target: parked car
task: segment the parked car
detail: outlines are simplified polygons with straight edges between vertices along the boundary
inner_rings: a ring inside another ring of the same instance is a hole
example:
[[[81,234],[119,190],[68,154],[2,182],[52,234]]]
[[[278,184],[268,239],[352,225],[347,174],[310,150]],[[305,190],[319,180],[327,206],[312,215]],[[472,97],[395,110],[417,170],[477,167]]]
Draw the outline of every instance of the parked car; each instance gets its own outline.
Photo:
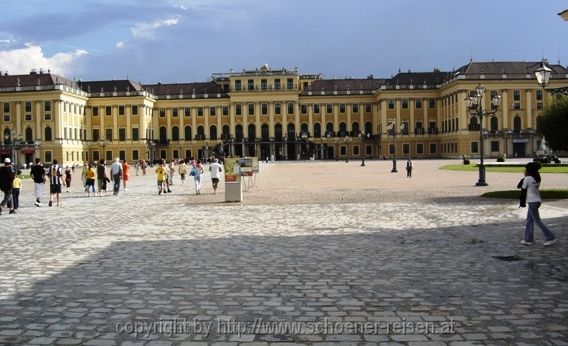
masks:
[[[533,159],[534,162],[547,163],[561,163],[561,162],[556,155],[550,154],[537,154]]]

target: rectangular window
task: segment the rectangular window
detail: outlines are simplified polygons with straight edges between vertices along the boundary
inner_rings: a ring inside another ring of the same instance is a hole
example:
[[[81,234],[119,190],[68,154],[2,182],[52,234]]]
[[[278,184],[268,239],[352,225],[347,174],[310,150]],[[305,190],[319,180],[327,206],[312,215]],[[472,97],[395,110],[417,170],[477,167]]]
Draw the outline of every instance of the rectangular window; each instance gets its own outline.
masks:
[[[294,114],[294,104],[292,103],[288,103],[287,106],[287,114]]]
[[[303,104],[301,106],[301,114],[307,114],[307,105]]]
[[[131,108],[132,112],[132,115],[138,115],[138,107],[137,105],[133,105]]]
[[[267,79],[261,79],[261,90],[266,90],[268,89],[267,84],[268,86],[267,82]]]
[[[197,110],[197,116],[203,116],[204,114],[204,108],[202,107],[198,107]]]
[[[99,108],[97,107],[93,107],[92,110],[93,116],[99,116]]]
[[[172,117],[178,117],[178,108],[173,108],[172,111]]]
[[[358,146],[353,146],[353,154],[354,156],[358,156],[359,154],[360,147]]]
[[[44,104],[44,111],[47,112],[51,112],[51,101],[45,101]]]
[[[491,141],[491,152],[498,152],[499,150],[499,141]]]
[[[139,151],[137,150],[133,150],[132,153],[132,157],[133,161],[138,161],[139,159]]]
[[[518,110],[520,110],[521,109],[520,102],[516,102],[514,103],[513,104],[513,109]]]
[[[410,153],[409,149],[410,145],[408,143],[404,143],[402,147],[403,147],[403,153],[404,155],[408,155]]]
[[[332,114],[333,112],[333,105],[331,104],[327,104],[326,107],[326,113],[328,114]]]
[[[107,106],[106,108],[105,106],[105,112],[106,116],[111,116],[112,114],[112,108],[111,106]]]
[[[119,115],[124,116],[125,114],[125,107],[123,106],[119,106]]]
[[[276,103],[275,106],[275,113],[276,115],[280,115],[281,113],[281,107],[280,103]]]
[[[416,146],[416,154],[421,155],[424,153],[424,147],[422,143],[418,143]]]
[[[137,128],[132,128],[131,130],[132,132],[131,137],[133,141],[138,141],[139,139],[139,129]]]
[[[341,146],[340,149],[340,155],[345,156],[347,153],[347,147],[345,146]]]
[[[184,115],[185,117],[189,117],[191,115],[191,111],[189,107],[185,107],[184,110]]]
[[[235,112],[237,116],[241,116],[242,114],[242,106],[239,104],[237,104],[235,110]]]
[[[30,114],[26,114],[25,116],[25,120],[28,121],[32,121],[32,115]]]
[[[422,100],[420,99],[416,99],[415,102],[415,108],[417,109],[421,109],[422,107]]]
[[[216,107],[209,107],[209,115],[212,116],[216,116]]]
[[[48,121],[51,120],[51,114],[44,114],[44,120]]]
[[[164,117],[166,116],[166,112],[164,108],[160,108],[159,111],[159,117]]]
[[[514,97],[513,95],[513,100],[516,101],[520,101],[521,97],[521,93],[520,90],[514,90],[513,93]]]
[[[106,135],[105,139],[109,141],[112,141],[113,139],[113,129],[111,128],[107,128],[105,131],[105,137]]]
[[[254,90],[254,81],[253,79],[249,79],[247,83],[247,88],[250,92],[250,90]]]
[[[264,104],[261,104],[261,114],[263,115],[267,115],[268,113],[268,105],[266,103],[262,103]]]
[[[372,104],[370,103],[366,103],[365,106],[365,112],[367,113],[371,113],[372,111]]]
[[[388,109],[392,109],[391,110],[395,108],[395,101],[393,99],[389,99],[387,100],[388,108]]]
[[[543,104],[542,102],[538,102],[537,105],[537,109],[542,110],[543,108]]]
[[[274,89],[276,90],[280,90],[281,88],[281,83],[280,79],[275,79],[274,82]]]
[[[543,91],[539,89],[537,89],[536,92],[536,100],[538,101],[542,101],[543,99]]]
[[[97,141],[100,139],[100,130],[98,129],[93,129],[92,132],[92,140],[96,142]]]
[[[179,151],[178,149],[174,149],[173,152],[173,158],[175,159],[179,159]]]
[[[313,110],[315,114],[319,114],[320,112],[320,108],[319,104],[316,104],[313,106]]]
[[[126,139],[126,132],[125,128],[119,128],[119,141],[125,141]]]
[[[395,155],[395,145],[393,144],[389,144],[389,155]]]
[[[429,148],[430,154],[436,154],[437,152],[437,147],[435,143],[431,143],[433,144],[430,144]]]
[[[436,106],[436,102],[434,98],[430,98],[428,101],[430,110],[431,109],[434,109]]]
[[[222,115],[224,116],[228,116],[229,114],[229,107],[227,106],[223,106],[222,111]]]
[[[10,115],[6,114],[3,116],[3,117],[4,122],[8,122],[12,121],[9,119],[11,119]]]
[[[402,105],[402,109],[408,109],[409,103],[408,99],[402,99],[401,103]]]
[[[341,114],[344,114],[346,110],[346,105],[344,104],[340,104],[339,106],[339,110]]]
[[[44,162],[52,162],[52,152],[50,151],[45,151],[44,155],[45,157]]]
[[[352,112],[355,113],[359,113],[359,104],[353,104],[352,107]]]
[[[25,112],[32,112],[32,103],[30,102],[25,102]]]
[[[249,105],[248,103],[248,115],[252,115],[256,114],[254,112],[255,110],[254,111],[254,107],[255,109],[254,104],[250,103]]]
[[[236,91],[240,91],[242,87],[241,84],[241,80],[235,80],[235,89]]]
[[[288,90],[292,90],[293,88],[293,79],[289,78],[287,80],[287,88]]]
[[[479,143],[477,142],[471,142],[471,153],[478,153],[479,149]]]

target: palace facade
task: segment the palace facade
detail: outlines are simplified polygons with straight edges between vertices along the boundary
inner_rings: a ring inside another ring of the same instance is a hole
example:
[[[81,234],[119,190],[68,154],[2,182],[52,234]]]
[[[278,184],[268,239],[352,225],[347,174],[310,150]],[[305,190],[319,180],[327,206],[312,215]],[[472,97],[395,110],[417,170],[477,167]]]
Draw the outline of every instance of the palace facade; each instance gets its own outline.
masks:
[[[131,80],[75,81],[41,70],[22,75],[0,75],[0,103],[2,110],[0,157],[10,157],[21,165],[39,157],[48,163],[56,158],[65,165],[78,164],[91,160],[121,158],[129,161],[197,157],[214,155],[272,157],[277,160],[323,159],[404,156],[416,158],[480,157],[479,118],[470,116],[464,99],[480,84],[484,87],[483,108],[491,111],[491,96],[501,95],[501,105],[495,115],[483,118],[485,156],[531,156],[541,146],[541,139],[536,132],[537,119],[552,97],[537,84],[534,72],[541,62],[471,62],[454,71],[400,72],[390,78],[364,78],[327,79],[318,74],[301,74],[296,70],[274,69],[266,65],[250,70],[213,74],[209,82],[140,84]],[[550,87],[567,85],[568,69],[557,64],[548,66],[553,70]]]

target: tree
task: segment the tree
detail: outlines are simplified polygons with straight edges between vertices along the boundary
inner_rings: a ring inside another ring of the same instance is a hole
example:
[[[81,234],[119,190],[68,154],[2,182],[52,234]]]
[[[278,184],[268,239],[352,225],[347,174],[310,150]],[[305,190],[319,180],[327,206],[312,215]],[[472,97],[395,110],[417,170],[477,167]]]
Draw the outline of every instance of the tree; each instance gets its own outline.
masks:
[[[545,137],[547,145],[554,151],[568,151],[568,96],[560,96],[562,97],[554,98],[553,102],[546,107],[542,115],[537,120],[537,131]]]

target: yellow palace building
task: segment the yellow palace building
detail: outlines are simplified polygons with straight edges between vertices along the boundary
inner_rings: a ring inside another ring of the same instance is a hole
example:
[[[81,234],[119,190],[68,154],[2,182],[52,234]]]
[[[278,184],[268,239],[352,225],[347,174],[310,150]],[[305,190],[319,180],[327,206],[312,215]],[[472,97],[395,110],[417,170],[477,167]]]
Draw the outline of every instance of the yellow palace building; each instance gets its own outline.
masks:
[[[487,157],[517,157],[530,156],[540,148],[541,139],[536,132],[537,119],[551,96],[537,84],[534,74],[541,62],[470,62],[454,71],[400,72],[389,78],[363,78],[327,79],[318,74],[302,74],[296,69],[275,69],[265,65],[255,69],[213,74],[209,82],[140,84],[131,80],[75,81],[41,70],[22,75],[0,74],[0,104],[2,111],[0,157],[10,157],[21,166],[39,156],[45,163],[57,159],[65,165],[77,164],[102,158],[110,160],[116,157],[130,161],[194,157],[201,158],[213,155],[270,157],[279,160],[325,159],[402,157],[423,158],[458,157],[480,157],[480,118],[470,116],[465,100],[481,84],[484,88],[482,109],[491,110],[491,96],[500,95],[501,105],[493,116],[483,117],[484,152]],[[553,63],[550,87],[567,85],[568,69]]]

